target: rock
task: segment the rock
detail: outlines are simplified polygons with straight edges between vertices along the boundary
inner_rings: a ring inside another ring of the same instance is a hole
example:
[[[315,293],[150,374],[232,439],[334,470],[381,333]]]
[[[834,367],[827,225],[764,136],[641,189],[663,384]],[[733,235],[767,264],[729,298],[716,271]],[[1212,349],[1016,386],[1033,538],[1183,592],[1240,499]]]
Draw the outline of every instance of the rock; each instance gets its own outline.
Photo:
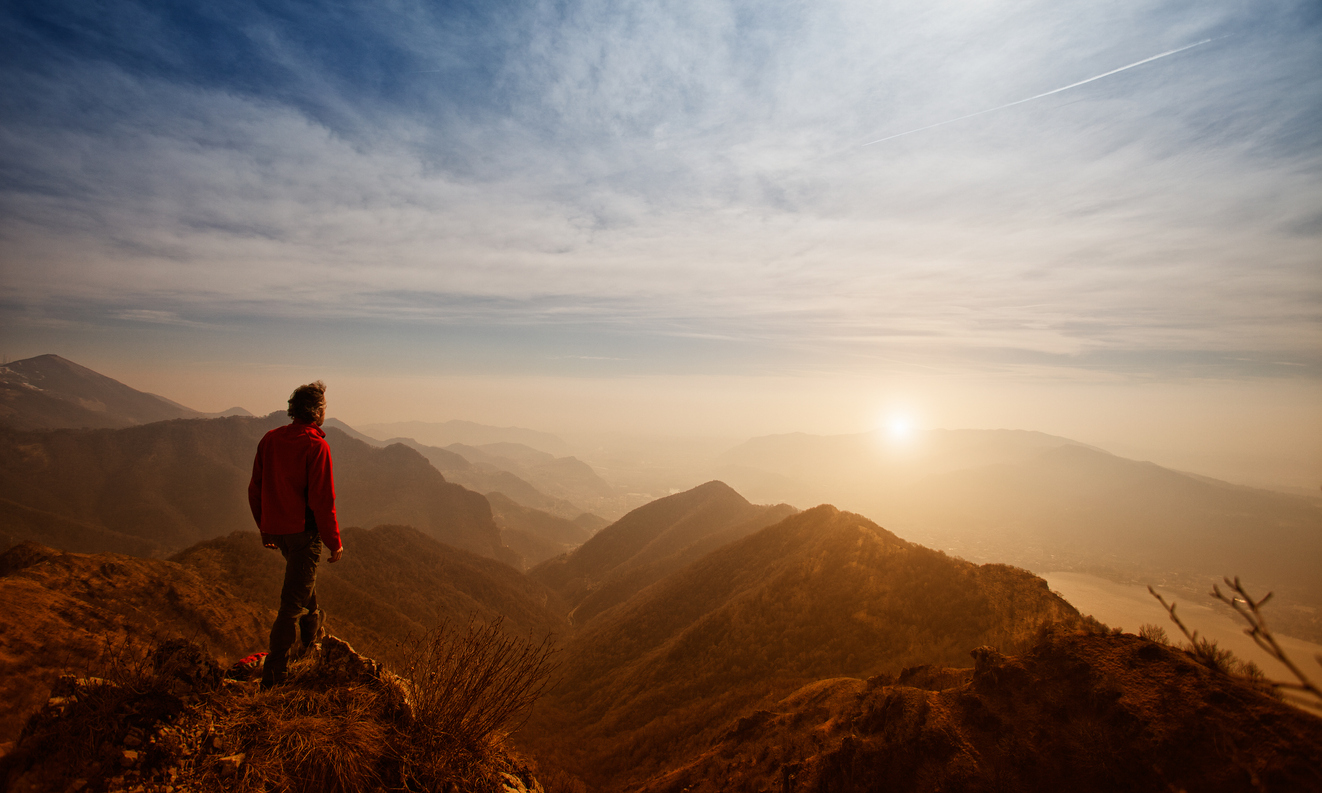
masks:
[[[316,655],[320,669],[334,677],[346,681],[365,679],[379,679],[381,669],[379,663],[356,653],[348,643],[334,636],[325,636],[320,643],[320,652]]]
[[[120,756],[120,765],[126,768],[129,768],[137,764],[140,758],[139,752],[129,749],[125,749]]]
[[[130,733],[123,740],[124,745],[131,748],[135,748],[141,746],[143,742],[141,738],[134,734]]]
[[[75,699],[103,686],[115,686],[115,684],[105,679],[94,677],[78,677],[71,674],[67,674],[59,677],[52,687],[51,697]]]
[[[150,660],[154,670],[159,677],[168,681],[171,694],[182,695],[212,690],[219,686],[223,676],[223,671],[215,659],[197,645],[185,639],[172,639],[162,643],[153,650]]]
[[[247,756],[244,753],[239,753],[223,757],[217,759],[217,770],[222,777],[228,777],[236,775],[241,768]]]
[[[969,652],[975,661],[975,676],[981,676],[991,670],[1004,665],[1007,658],[994,647],[984,645],[975,648]]]

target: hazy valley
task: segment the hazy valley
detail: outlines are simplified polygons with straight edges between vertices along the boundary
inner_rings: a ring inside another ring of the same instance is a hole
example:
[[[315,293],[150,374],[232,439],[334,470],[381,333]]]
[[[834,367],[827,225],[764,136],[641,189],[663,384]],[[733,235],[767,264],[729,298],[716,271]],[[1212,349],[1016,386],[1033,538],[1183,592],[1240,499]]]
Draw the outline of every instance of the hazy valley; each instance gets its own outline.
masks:
[[[319,572],[319,589],[335,634],[389,665],[403,642],[442,622],[501,619],[510,635],[556,638],[562,670],[510,743],[564,790],[870,790],[882,782],[908,790],[1054,789],[1085,768],[1095,790],[1149,790],[1159,779],[1191,789],[1236,790],[1256,778],[1272,791],[1322,785],[1322,721],[1264,694],[1262,687],[1155,640],[1110,632],[1053,591],[1036,573],[1075,570],[1154,583],[1181,594],[1237,573],[1259,594],[1273,588],[1272,624],[1303,638],[1319,638],[1322,509],[1316,500],[1222,483],[1125,459],[1061,438],[1028,432],[932,431],[902,447],[867,436],[754,438],[682,474],[699,480],[677,493],[642,493],[606,479],[569,444],[547,433],[458,422],[355,427],[327,421],[346,555]],[[254,448],[264,432],[287,421],[282,414],[205,416],[51,356],[10,364],[0,407],[0,602],[5,703],[0,742],[12,741],[62,669],[88,665],[109,639],[143,646],[174,635],[199,640],[226,663],[263,647],[280,584],[282,560],[259,544],[244,497]],[[1227,758],[1214,751],[1228,741],[1243,750]],[[1154,602],[1150,622],[1170,626]]]

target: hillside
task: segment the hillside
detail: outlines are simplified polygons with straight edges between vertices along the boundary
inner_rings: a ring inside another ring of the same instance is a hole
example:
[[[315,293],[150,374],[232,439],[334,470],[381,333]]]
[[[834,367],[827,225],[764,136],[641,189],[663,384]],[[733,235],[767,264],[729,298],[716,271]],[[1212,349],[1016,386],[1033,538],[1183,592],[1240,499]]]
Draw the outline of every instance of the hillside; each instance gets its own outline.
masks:
[[[44,700],[53,680],[65,669],[86,669],[109,648],[141,649],[160,637],[184,637],[205,643],[213,652],[231,661],[265,646],[273,611],[270,604],[255,604],[235,597],[235,586],[172,562],[134,558],[117,554],[84,555],[62,552],[27,542],[0,554],[0,744],[15,738],[25,716]]]
[[[462,456],[471,466],[464,474],[508,473],[529,484],[538,491],[554,499],[577,505],[580,511],[589,511],[610,518],[616,518],[647,500],[646,496],[621,492],[602,479],[589,465],[574,457],[557,457],[522,444],[512,443],[494,443],[477,446],[455,443],[445,447],[446,451]],[[524,503],[515,492],[505,492],[511,497]],[[564,517],[574,517],[558,510],[548,509]],[[493,485],[491,489],[500,490],[499,485]],[[546,508],[531,503],[524,505]]]
[[[586,513],[582,508],[565,499],[552,497],[542,492],[530,483],[511,472],[486,463],[472,464],[463,456],[452,450],[422,444],[410,438],[394,438],[387,442],[378,442],[374,445],[387,445],[391,443],[400,443],[419,452],[450,481],[466,488],[483,494],[500,493],[522,506],[548,513],[560,518],[572,519]]]
[[[784,505],[769,507],[753,505],[722,482],[710,482],[691,490],[663,498],[635,509],[562,558],[549,560],[530,571],[529,576],[559,593],[575,610],[572,616],[576,624],[582,624],[598,614],[629,599],[640,590],[719,547],[781,520],[794,510]]]
[[[123,427],[171,419],[199,417],[203,414],[155,395],[139,391],[59,356],[48,354],[13,362],[0,367],[0,423],[19,430],[67,428],[106,428]]]
[[[253,527],[246,494],[255,446],[266,431],[288,421],[278,413],[267,417],[175,420],[119,429],[34,431],[25,433],[0,428],[0,512],[13,519],[0,526],[0,543],[32,540],[77,551],[113,551],[162,556],[203,540]],[[517,561],[503,546],[484,497],[448,482],[419,453],[399,445],[377,450],[332,428],[327,434],[335,464],[338,514],[342,525],[408,524],[439,540],[489,557]]]
[[[202,642],[226,662],[265,648],[285,569],[280,553],[262,548],[255,532],[237,532],[190,547],[169,561],[141,559],[115,554],[84,555],[62,552],[25,542],[0,555],[0,697],[0,743],[13,739],[23,716],[44,699],[46,689],[63,668],[85,669],[112,641],[139,648],[161,637],[182,637]],[[539,641],[549,635],[563,636],[567,629],[557,597],[500,562],[446,546],[408,527],[382,526],[372,530],[348,527],[344,532],[346,552],[341,562],[318,567],[318,593],[334,632],[378,658],[394,660],[401,640],[418,635],[446,620],[464,625],[472,617],[489,622],[502,617],[507,632]]]
[[[1022,655],[1006,657],[988,647],[974,651],[975,669],[918,667],[869,679],[839,678],[817,681],[753,714],[726,721],[721,735],[695,757],[675,759],[671,769],[637,788],[641,793],[720,793],[731,790],[827,790],[837,793],[900,789],[911,793],[1072,790],[1081,793],[1144,793],[1157,790],[1222,791],[1297,791],[1322,789],[1322,720],[1277,701],[1231,677],[1198,664],[1188,653],[1130,635],[1050,630]]]
[[[594,785],[644,779],[670,759],[701,748],[731,715],[780,698],[808,682],[842,675],[865,677],[920,664],[954,664],[976,646],[990,644],[1012,651],[1027,647],[1040,623],[1077,618],[1077,613],[1030,573],[1001,565],[978,566],[905,542],[860,516],[822,505],[715,550],[583,626],[573,637],[567,652],[566,676],[531,722],[525,741]]]
[[[592,532],[579,523],[539,510],[523,506],[500,492],[490,492],[487,496],[495,523],[500,527],[502,542],[523,557],[523,569],[530,567],[569,551],[591,538]]]
[[[318,593],[335,633],[378,658],[392,658],[396,643],[411,634],[417,635],[446,619],[465,623],[471,615],[488,622],[502,616],[510,632],[541,639],[550,634],[563,635],[567,629],[556,596],[501,562],[445,545],[410,527],[385,525],[369,530],[353,527],[344,530],[345,554],[340,562],[318,566]],[[227,582],[240,599],[272,609],[278,602],[284,567],[280,553],[263,548],[253,532],[237,532],[192,546],[171,559],[210,581]]]

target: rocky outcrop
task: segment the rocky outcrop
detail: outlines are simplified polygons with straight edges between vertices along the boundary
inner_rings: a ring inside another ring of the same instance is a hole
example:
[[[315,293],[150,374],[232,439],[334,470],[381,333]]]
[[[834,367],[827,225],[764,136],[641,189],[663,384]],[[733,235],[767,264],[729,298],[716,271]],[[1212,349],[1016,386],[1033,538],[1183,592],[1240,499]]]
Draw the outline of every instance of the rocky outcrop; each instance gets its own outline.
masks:
[[[348,643],[329,635],[292,666],[289,684],[262,692],[256,682],[226,680],[216,660],[188,640],[163,641],[139,662],[120,665],[106,678],[62,676],[43,707],[29,719],[15,748],[0,760],[0,789],[22,793],[53,790],[92,791],[201,791],[282,789],[303,790],[353,790],[405,787],[411,770],[399,746],[406,745],[413,720],[407,684],[375,660],[358,654]],[[542,793],[528,766],[492,743],[477,751],[452,753],[465,789],[503,793]]]

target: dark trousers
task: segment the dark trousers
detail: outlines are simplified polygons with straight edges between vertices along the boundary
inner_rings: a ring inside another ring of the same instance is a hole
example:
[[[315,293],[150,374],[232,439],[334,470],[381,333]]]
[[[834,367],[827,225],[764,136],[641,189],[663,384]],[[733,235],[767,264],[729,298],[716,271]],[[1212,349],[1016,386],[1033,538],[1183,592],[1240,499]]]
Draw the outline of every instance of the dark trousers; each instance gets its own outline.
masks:
[[[269,654],[265,661],[262,682],[263,687],[285,682],[290,651],[301,632],[304,647],[313,642],[321,620],[315,591],[316,571],[323,545],[316,530],[312,529],[298,534],[270,535],[286,560],[286,566],[279,610],[270,634]]]

